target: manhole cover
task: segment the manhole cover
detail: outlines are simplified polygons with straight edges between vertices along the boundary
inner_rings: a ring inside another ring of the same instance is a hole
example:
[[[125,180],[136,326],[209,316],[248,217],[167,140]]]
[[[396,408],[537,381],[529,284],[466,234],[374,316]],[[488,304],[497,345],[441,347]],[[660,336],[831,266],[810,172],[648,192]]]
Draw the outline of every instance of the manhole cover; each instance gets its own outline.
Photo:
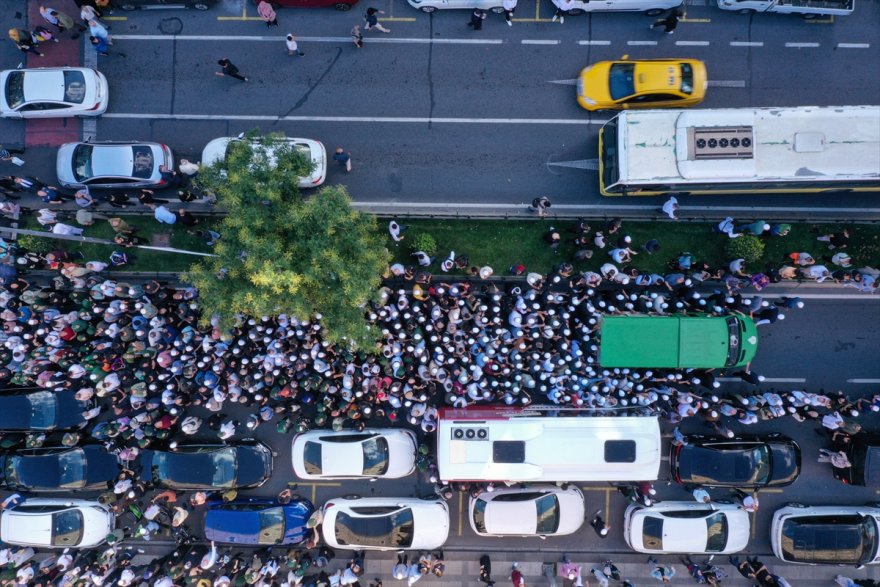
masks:
[[[171,237],[170,233],[153,233],[151,240],[151,245],[156,246],[169,247],[171,243]]]
[[[177,35],[181,33],[183,28],[183,24],[181,19],[176,17],[171,18],[165,18],[160,21],[159,29],[162,33],[168,35]]]

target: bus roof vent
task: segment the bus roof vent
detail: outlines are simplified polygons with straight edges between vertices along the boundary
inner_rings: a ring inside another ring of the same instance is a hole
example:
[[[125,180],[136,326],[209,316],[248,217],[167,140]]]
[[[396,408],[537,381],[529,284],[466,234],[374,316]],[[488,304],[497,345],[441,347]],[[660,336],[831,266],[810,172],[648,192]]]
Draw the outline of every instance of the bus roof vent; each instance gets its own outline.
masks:
[[[749,126],[741,126],[737,127],[688,127],[688,151],[691,155],[690,159],[696,160],[707,159],[747,159],[753,157],[753,129]]]

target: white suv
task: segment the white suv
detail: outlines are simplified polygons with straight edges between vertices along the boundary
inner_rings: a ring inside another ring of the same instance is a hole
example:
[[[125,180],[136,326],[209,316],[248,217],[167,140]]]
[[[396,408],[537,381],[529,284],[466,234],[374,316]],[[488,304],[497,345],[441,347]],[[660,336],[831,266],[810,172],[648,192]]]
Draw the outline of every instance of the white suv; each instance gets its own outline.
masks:
[[[106,506],[94,501],[47,498],[31,498],[15,507],[0,513],[0,539],[3,543],[44,548],[87,548],[102,544],[115,526],[115,516]]]

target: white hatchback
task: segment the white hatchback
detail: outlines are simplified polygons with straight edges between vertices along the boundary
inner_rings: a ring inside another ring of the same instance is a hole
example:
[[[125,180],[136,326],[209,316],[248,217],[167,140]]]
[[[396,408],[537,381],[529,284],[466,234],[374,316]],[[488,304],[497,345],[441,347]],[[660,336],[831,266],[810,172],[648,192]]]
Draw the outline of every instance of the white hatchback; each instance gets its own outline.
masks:
[[[750,521],[748,513],[739,505],[720,503],[708,505],[690,501],[677,502],[660,502],[651,507],[634,504],[626,508],[624,524],[624,539],[634,551],[651,554],[686,553],[727,554],[738,552],[746,548],[750,535]]]
[[[295,435],[292,444],[292,464],[296,476],[302,479],[397,478],[408,476],[414,471],[417,442],[415,434],[409,429],[367,429],[361,432],[350,430],[335,431],[315,430]]]
[[[298,184],[300,188],[313,188],[322,185],[326,179],[327,163],[327,156],[325,147],[321,142],[303,138],[281,138],[280,141],[299,151],[313,162],[313,169],[309,176],[301,177]],[[242,135],[235,137],[220,137],[209,142],[202,151],[202,166],[209,166],[218,162],[225,162],[229,145],[246,140]],[[266,149],[266,155],[269,165],[274,165],[275,161],[274,153],[270,149]],[[259,147],[259,141],[255,140],[250,144],[254,147]]]
[[[565,489],[553,485],[521,488],[498,489],[492,492],[483,492],[478,497],[470,499],[469,510],[470,525],[476,534],[486,536],[537,536],[566,535],[574,533],[583,525],[585,518],[584,496],[580,489],[573,487]]]
[[[7,70],[0,72],[0,115],[5,118],[38,118],[87,117],[99,116],[107,110],[109,92],[106,77],[96,70],[89,68],[60,67]]]
[[[52,498],[31,498],[17,506],[0,513],[0,539],[3,543],[42,548],[85,548],[97,546],[103,543],[115,527],[115,517],[108,507],[95,501]]]
[[[330,500],[324,505],[322,529],[325,542],[332,548],[375,550],[434,550],[442,547],[448,537],[450,522],[448,505],[441,500],[428,500],[413,498],[361,498],[354,495]]]

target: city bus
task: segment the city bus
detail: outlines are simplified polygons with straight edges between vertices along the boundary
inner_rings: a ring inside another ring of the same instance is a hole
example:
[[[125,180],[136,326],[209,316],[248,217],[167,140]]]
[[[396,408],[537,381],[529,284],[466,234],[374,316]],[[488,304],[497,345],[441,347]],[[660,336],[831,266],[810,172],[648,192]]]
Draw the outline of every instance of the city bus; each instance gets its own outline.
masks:
[[[599,170],[600,192],[605,196],[770,193],[792,192],[803,193],[866,191],[880,191],[880,106],[848,106],[844,107],[811,107],[628,111],[618,114],[601,128],[599,136]]]
[[[661,434],[657,416],[605,415],[595,416],[593,411],[526,408],[490,406],[475,408],[444,408],[440,410],[437,431],[437,461],[439,478],[445,483],[460,481],[541,482],[628,481],[652,481],[657,479],[661,460]]]

